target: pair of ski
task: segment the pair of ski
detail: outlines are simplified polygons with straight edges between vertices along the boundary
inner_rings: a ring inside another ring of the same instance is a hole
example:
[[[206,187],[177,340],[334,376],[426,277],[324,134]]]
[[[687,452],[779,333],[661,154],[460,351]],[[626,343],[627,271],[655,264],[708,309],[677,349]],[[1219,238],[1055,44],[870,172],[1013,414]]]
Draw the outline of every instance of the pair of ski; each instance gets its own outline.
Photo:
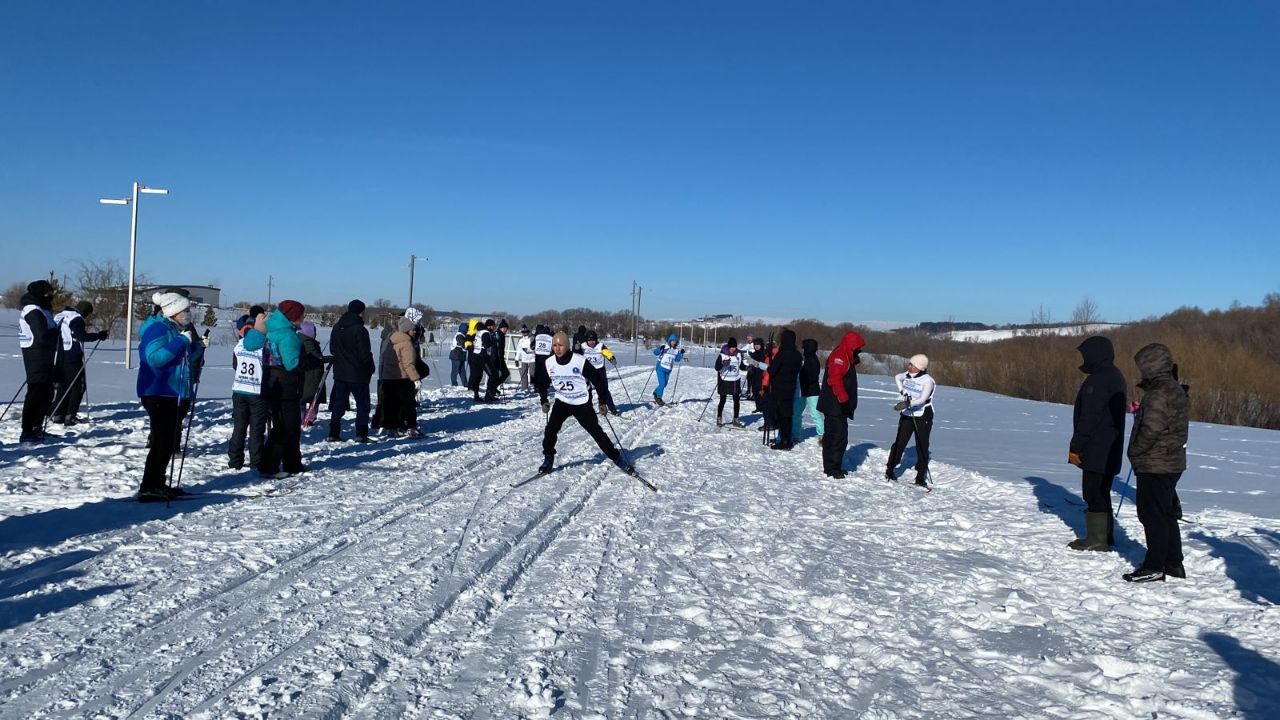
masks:
[[[638,480],[644,487],[653,492],[658,492],[658,488],[646,479],[632,466],[625,470],[617,468],[626,474]],[[510,484],[512,488],[518,488],[530,483],[539,478],[554,472],[554,468],[545,471],[541,467],[533,476],[515,483]]]

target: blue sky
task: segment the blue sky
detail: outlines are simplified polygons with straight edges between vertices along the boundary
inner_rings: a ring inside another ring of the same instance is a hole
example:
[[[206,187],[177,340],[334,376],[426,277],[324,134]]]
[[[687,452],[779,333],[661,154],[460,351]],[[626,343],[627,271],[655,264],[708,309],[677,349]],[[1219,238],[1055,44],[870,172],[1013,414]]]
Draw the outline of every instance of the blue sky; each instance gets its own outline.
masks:
[[[627,309],[632,279],[644,286],[644,315],[676,318],[715,313],[850,320],[1023,322],[1041,307],[1062,320],[1088,295],[1110,321],[1136,319],[1187,305],[1256,304],[1280,287],[1280,3],[1151,3],[776,3],[254,3],[6,3],[0,10],[0,220],[6,283],[71,270],[78,259],[128,259],[128,210],[96,203],[98,197],[126,195],[133,179],[172,190],[170,197],[145,196],[140,212],[139,269],[164,282],[218,283],[227,299],[262,299],[273,274],[277,301],[406,300],[410,253],[430,258],[418,266],[415,299],[442,308],[523,312],[575,306]]]

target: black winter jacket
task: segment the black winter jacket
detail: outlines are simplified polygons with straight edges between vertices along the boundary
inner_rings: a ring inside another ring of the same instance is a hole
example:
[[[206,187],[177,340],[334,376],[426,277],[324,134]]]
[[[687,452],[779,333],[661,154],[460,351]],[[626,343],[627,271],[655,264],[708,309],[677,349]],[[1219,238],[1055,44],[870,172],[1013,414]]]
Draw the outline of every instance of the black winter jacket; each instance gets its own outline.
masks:
[[[819,395],[821,389],[820,384],[821,364],[817,356],[818,342],[813,339],[806,339],[802,342],[803,352],[803,364],[800,376],[801,394],[805,397],[811,397]]]
[[[332,373],[336,381],[360,385],[369,383],[376,369],[373,358],[369,334],[360,316],[349,311],[341,316],[331,333],[330,347],[333,357]]]
[[[1077,346],[1084,360],[1079,369],[1088,375],[1079,390],[1074,404],[1073,429],[1069,450],[1079,455],[1082,469],[1111,477],[1119,473],[1123,458],[1127,383],[1121,372],[1114,364],[1114,349],[1110,339],[1100,336],[1092,336]]]
[[[796,336],[794,331],[784,330],[781,334],[778,352],[769,364],[768,394],[782,402],[790,402],[795,395],[800,373],[803,365],[803,357],[796,347]]]
[[[60,340],[60,332],[56,324],[50,322],[44,313],[39,310],[31,310],[24,318],[31,329],[34,339],[31,347],[22,349],[27,382],[33,384],[55,382],[55,370],[56,353]],[[48,301],[34,296],[29,293],[22,297],[20,306],[37,305],[47,311],[51,309]]]

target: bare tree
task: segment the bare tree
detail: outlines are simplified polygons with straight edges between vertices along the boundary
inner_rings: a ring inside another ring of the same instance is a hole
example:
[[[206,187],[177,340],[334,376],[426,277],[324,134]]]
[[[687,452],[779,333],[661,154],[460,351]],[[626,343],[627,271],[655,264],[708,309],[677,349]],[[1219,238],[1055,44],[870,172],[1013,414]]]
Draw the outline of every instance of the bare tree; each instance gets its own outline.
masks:
[[[1083,330],[1085,326],[1098,323],[1101,319],[1097,304],[1090,298],[1086,296],[1074,310],[1071,319],[1071,324],[1079,326]]]
[[[10,308],[21,309],[21,300],[26,292],[27,284],[20,281],[13,283],[4,290],[2,295],[3,305]]]
[[[77,262],[76,293],[78,298],[91,302],[94,307],[94,316],[98,325],[107,330],[112,337],[119,337],[126,315],[128,277],[124,268],[117,260],[109,259],[104,261]],[[147,281],[145,276],[141,276],[136,279],[136,284],[145,285]],[[140,306],[149,309],[150,298],[145,298],[146,303],[139,302]]]

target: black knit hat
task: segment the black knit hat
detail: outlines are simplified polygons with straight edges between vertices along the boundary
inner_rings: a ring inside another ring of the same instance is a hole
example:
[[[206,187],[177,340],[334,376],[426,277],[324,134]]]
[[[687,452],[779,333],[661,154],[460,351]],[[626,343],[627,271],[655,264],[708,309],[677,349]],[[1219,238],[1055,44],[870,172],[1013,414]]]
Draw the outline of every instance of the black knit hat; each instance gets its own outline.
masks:
[[[365,303],[358,299],[353,299],[348,305],[348,311],[358,315],[363,313],[365,311],[366,307]]]
[[[43,280],[38,280],[31,283],[27,286],[27,292],[33,296],[39,298],[51,298],[55,293],[53,287],[49,281]]]
[[[93,304],[86,300],[82,300],[74,306],[76,311],[82,316],[86,317],[93,313]]]

